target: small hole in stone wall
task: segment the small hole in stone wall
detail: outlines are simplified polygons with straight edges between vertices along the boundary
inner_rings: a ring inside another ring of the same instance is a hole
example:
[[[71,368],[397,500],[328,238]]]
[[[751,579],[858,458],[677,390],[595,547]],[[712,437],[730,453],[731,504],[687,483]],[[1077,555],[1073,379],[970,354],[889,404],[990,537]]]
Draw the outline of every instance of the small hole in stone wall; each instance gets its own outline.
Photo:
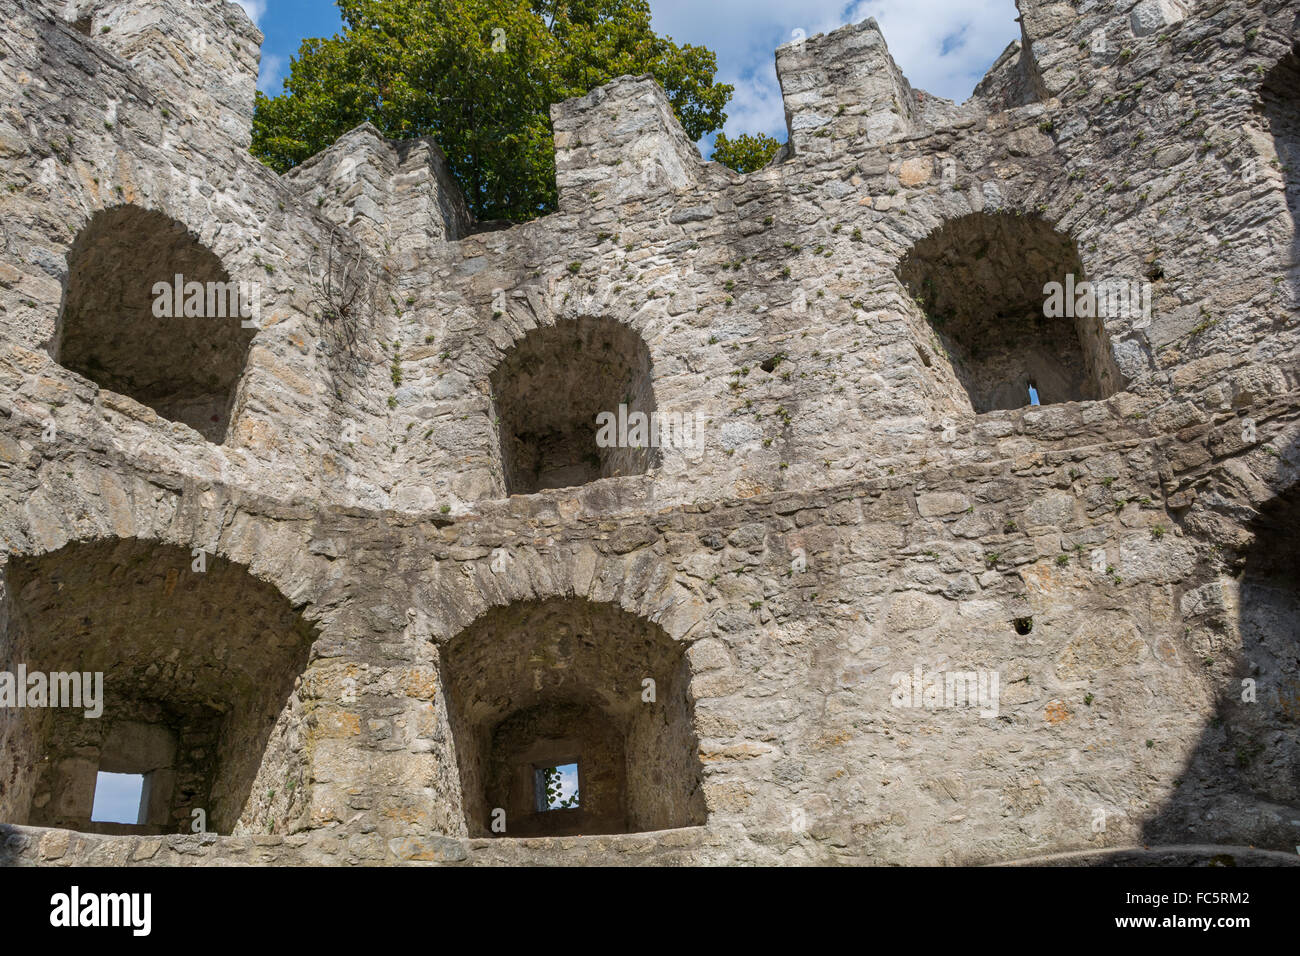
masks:
[[[770,374],[774,372],[779,365],[785,360],[785,354],[779,354],[760,363],[760,368],[765,372]]]
[[[1014,619],[1014,628],[1018,635],[1027,635],[1033,630],[1033,621],[1032,616]]]
[[[142,818],[142,806],[145,789],[145,774],[97,772],[91,817],[91,822],[135,825],[145,822]]]
[[[534,772],[536,807],[537,812],[564,809],[578,809],[580,804],[578,764],[573,762],[549,766],[537,767]]]

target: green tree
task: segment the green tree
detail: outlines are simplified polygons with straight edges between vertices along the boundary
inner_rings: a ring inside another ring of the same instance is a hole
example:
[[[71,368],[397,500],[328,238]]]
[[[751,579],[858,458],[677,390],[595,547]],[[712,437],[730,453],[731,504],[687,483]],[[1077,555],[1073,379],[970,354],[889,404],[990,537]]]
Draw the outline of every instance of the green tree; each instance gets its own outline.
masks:
[[[338,0],[344,28],[335,37],[304,40],[278,97],[257,96],[252,152],[281,173],[321,151],[350,129],[368,120],[389,138],[435,137],[478,219],[528,219],[555,209],[557,201],[549,107],[626,74],[651,74],[660,82],[688,136],[695,140],[722,125],[733,87],[715,82],[716,58],[707,48],[677,44],[652,32],[648,0]]]
[[[775,139],[762,133],[753,135],[742,134],[731,140],[723,133],[719,133],[715,140],[712,160],[724,164],[741,173],[748,173],[762,168],[770,162],[782,145]]]
[[[579,793],[577,789],[566,798],[563,794],[563,779],[559,768],[552,767],[542,769],[546,805],[547,809],[564,809],[580,807]]]

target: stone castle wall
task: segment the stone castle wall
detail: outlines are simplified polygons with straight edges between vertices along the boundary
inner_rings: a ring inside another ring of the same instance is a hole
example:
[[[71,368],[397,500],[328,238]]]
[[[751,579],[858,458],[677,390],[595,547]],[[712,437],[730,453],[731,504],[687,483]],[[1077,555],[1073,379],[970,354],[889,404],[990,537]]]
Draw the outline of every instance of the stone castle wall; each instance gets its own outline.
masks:
[[[1022,35],[964,104],[911,88],[871,20],[776,51],[791,140],[772,165],[746,176],[700,159],[652,78],[627,76],[553,109],[560,211],[525,224],[475,223],[433,142],[391,142],[363,126],[283,178],[247,154],[260,37],[237,6],[217,0],[0,1],[0,660],[0,669],[102,669],[109,689],[103,727],[71,729],[65,712],[0,711],[0,858],[12,863],[401,862],[981,863],[1046,857],[1131,860],[1133,846],[1163,847],[1161,860],[1227,852],[1280,861],[1300,843],[1299,315],[1300,71],[1293,3],[1150,0],[1125,4],[1020,1]],[[168,727],[178,754],[147,768],[176,779],[145,830],[85,834],[92,773],[133,751],[111,735],[133,741],[139,724]],[[211,262],[210,277],[257,289],[257,323],[142,316],[141,289]],[[700,418],[703,441],[647,455],[588,448],[581,422],[624,401],[630,408]],[[545,835],[545,813],[512,830],[527,764],[568,755],[587,760],[594,810]],[[1143,288],[1150,306],[1043,320],[1043,284],[1070,276]],[[899,707],[897,673],[997,675],[996,707]],[[194,805],[206,804],[209,833],[189,833]],[[505,835],[492,836],[490,810],[509,805]]]

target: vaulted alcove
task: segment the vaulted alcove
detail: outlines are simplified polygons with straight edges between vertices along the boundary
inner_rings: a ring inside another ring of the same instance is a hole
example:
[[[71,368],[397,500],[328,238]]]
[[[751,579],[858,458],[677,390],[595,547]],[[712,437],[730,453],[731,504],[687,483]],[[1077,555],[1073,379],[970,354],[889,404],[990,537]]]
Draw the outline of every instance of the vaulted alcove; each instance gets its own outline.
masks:
[[[650,351],[635,330],[612,319],[584,317],[534,329],[512,347],[490,376],[507,495],[580,485],[605,477],[642,474],[655,465],[656,449],[647,445],[633,448],[631,443],[602,447],[598,442],[597,418],[603,411],[617,416],[622,405],[628,415],[655,413]]]
[[[305,798],[301,749],[289,719],[294,683],[305,667],[315,632],[276,589],[238,565],[208,554],[197,567],[191,551],[147,541],[123,539],[73,544],[39,557],[14,559],[6,570],[0,619],[0,672],[28,675],[9,689],[25,695],[25,707],[0,707],[0,821],[110,833],[190,833],[199,821],[207,832],[282,832]],[[97,790],[103,773],[145,778],[138,818],[105,823],[91,818]],[[74,685],[80,693],[74,706],[54,692]],[[45,683],[44,704],[33,697],[37,673]]]
[[[125,204],[97,212],[79,234],[68,255],[64,298],[51,353],[56,361],[107,389],[133,398],[168,419],[189,425],[210,441],[221,444],[228,430],[235,393],[256,328],[244,327],[255,307],[253,287],[233,285],[219,258],[180,223],[159,212]]]
[[[1087,279],[1074,241],[1037,217],[1003,213],[975,213],[950,221],[914,245],[900,265],[897,273],[924,314],[976,414],[1037,404],[1099,399],[1109,396],[1123,387],[1100,312],[1116,304],[1102,296],[1087,302],[1076,293]],[[1060,308],[1052,314],[1047,287],[1053,282],[1061,287]]]
[[[442,665],[470,835],[507,837],[647,831],[703,824],[705,816],[688,672],[681,647],[656,625],[613,606],[574,598],[514,604],[489,611],[443,648]],[[548,797],[547,781],[558,781]]]

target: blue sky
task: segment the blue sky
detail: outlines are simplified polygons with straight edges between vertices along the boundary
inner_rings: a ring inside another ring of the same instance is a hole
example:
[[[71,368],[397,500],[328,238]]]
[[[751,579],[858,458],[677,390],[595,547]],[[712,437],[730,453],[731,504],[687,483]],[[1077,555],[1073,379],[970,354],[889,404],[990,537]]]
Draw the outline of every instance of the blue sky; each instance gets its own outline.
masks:
[[[295,56],[303,39],[332,35],[340,30],[341,22],[337,8],[332,0],[236,0],[245,10],[264,33],[259,87],[269,95],[281,92],[281,81],[288,70],[291,58]]]
[[[139,775],[119,774],[100,772],[97,776],[91,820],[100,822],[137,823],[142,793],[143,778]]]
[[[681,43],[703,44],[718,54],[719,80],[736,85],[725,130],[729,134],[761,131],[785,140],[784,115],[774,67],[774,48],[790,40],[793,31],[800,28],[809,36],[870,17],[878,19],[892,54],[914,87],[951,99],[963,101],[1009,42],[1020,36],[1014,0],[706,0],[650,0],[655,29]],[[341,25],[333,0],[238,0],[266,34],[259,85],[268,93],[280,92],[280,82],[303,38],[333,35]]]
[[[560,793],[551,803],[552,808],[559,806],[561,802],[570,798],[577,794],[579,785],[577,764],[568,764],[557,767],[560,772],[560,779],[559,783]]]

